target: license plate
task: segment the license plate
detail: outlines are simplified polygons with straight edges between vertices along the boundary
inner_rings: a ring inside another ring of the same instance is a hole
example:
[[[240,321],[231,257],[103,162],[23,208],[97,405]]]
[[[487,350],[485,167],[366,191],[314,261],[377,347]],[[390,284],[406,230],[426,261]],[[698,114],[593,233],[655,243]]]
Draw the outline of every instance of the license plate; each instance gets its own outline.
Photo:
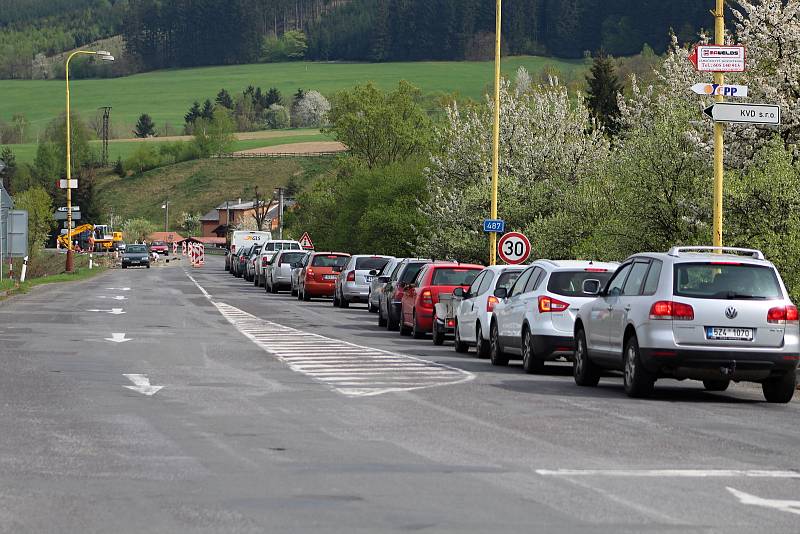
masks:
[[[710,340],[723,340],[746,341],[752,341],[754,336],[754,330],[749,328],[712,327],[706,327],[706,337]]]
[[[336,275],[324,275],[323,278],[325,280],[336,280],[338,276]]]
[[[373,281],[374,277],[372,276],[365,276],[366,283],[371,283]]]

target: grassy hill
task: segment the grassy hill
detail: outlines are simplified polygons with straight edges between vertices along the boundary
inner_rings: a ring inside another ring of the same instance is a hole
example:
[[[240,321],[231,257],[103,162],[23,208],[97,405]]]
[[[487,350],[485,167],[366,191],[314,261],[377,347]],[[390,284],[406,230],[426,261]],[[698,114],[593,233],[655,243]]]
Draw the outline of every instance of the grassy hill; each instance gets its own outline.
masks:
[[[242,198],[251,200],[256,186],[262,195],[271,196],[274,188],[287,185],[291,181],[301,186],[314,178],[327,172],[332,166],[333,158],[287,158],[283,159],[211,159],[191,161],[153,170],[136,176],[121,178],[113,174],[106,174],[100,177],[97,189],[98,200],[107,212],[112,210],[116,218],[142,217],[163,225],[164,213],[161,207],[164,200],[170,200],[170,214],[172,229],[176,228],[175,222],[182,212],[205,213],[226,200]]]
[[[141,113],[149,113],[160,127],[166,120],[175,127],[183,126],[183,116],[193,101],[213,97],[223,87],[235,94],[251,84],[262,88],[277,87],[287,99],[299,88],[317,90],[328,95],[356,84],[372,81],[382,88],[390,88],[405,79],[420,87],[425,94],[454,92],[478,100],[492,83],[493,62],[424,62],[402,63],[334,63],[296,62],[292,63],[260,64],[159,71],[115,79],[77,80],[71,83],[73,108],[85,117],[93,117],[99,106],[113,106],[112,122],[117,125],[132,126]],[[64,110],[64,81],[1,80],[0,85],[0,120],[10,120],[14,113],[24,113],[31,125],[29,130],[32,135]],[[506,58],[503,63],[503,73],[511,77],[520,65],[526,67],[534,77],[547,71],[557,71],[565,81],[581,79],[588,67],[586,62],[527,56]]]

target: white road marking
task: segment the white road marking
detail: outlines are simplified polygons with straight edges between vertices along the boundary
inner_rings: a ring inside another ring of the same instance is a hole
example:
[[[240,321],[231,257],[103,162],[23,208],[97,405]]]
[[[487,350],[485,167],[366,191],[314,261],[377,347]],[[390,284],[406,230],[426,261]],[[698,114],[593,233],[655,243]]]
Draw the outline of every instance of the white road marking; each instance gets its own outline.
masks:
[[[800,471],[788,470],[744,470],[722,469],[558,469],[554,470],[542,469],[537,469],[536,473],[543,476],[578,477],[592,476],[597,477],[602,477],[679,478],[776,478],[791,479],[800,478]]]
[[[133,340],[130,338],[126,338],[126,334],[124,333],[112,333],[112,337],[110,338],[105,338],[106,341],[109,341],[117,343],[122,343]]]
[[[114,315],[119,315],[127,313],[122,310],[124,309],[118,308],[114,308],[109,310],[94,309],[86,310],[89,312],[95,312],[106,313]]]
[[[120,288],[106,288],[107,290],[116,291],[129,291],[132,289],[129,287],[122,287]]]
[[[354,397],[378,395],[391,392],[408,391],[462,383],[474,379],[475,375],[460,369],[414,357],[358,345],[299,330],[261,319],[232,306],[215,300],[188,272],[187,275],[228,321],[240,332],[265,351],[275,356],[292,370],[306,375],[333,388],[337,392]]]
[[[97,298],[104,299],[109,299],[113,300],[122,301],[127,300],[127,297],[123,296],[112,296],[114,297],[108,296],[102,296],[102,295],[97,297]]]
[[[155,386],[150,384],[150,380],[146,375],[138,374],[124,374],[124,376],[130,380],[134,385],[132,386],[126,385],[125,388],[132,390],[147,396],[151,396],[161,390],[165,386]]]
[[[798,515],[800,515],[800,501],[796,500],[776,500],[763,498],[740,491],[730,487],[725,487],[729,492],[738,498],[741,504],[770,508]]]

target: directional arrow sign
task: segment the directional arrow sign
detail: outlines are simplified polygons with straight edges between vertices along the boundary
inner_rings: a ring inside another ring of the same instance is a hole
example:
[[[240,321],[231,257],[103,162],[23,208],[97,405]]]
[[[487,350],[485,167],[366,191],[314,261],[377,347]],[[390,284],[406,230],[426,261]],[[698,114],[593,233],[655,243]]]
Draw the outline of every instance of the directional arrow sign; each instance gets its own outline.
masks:
[[[146,375],[138,374],[124,374],[124,376],[130,380],[134,385],[132,386],[126,385],[125,388],[132,390],[147,396],[151,396],[161,390],[165,386],[154,386],[150,384],[150,380]]]
[[[781,124],[781,111],[780,106],[774,105],[752,104],[718,103],[705,109],[704,112],[716,122],[747,124],[760,124],[777,126]]]
[[[741,504],[775,509],[793,514],[800,515],[800,500],[779,500],[763,498],[740,491],[730,487],[725,488],[732,494],[738,498]]]
[[[119,308],[109,309],[111,310],[91,309],[86,311],[93,312],[106,313],[110,314],[115,315],[125,314],[126,312]]]
[[[124,333],[112,333],[112,337],[110,338],[105,338],[106,342],[107,341],[118,343],[122,343],[130,341],[132,339],[124,337],[127,335]]]
[[[701,95],[730,97],[748,97],[748,86],[734,85],[722,85],[710,83],[697,83],[690,88],[695,93]]]

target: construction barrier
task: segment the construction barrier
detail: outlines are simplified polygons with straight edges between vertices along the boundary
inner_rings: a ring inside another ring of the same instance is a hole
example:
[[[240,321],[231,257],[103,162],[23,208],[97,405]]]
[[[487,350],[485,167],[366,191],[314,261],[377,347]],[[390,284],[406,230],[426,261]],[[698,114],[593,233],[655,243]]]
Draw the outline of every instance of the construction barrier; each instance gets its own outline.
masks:
[[[173,244],[172,242],[173,254],[173,255],[177,255],[178,244],[179,243],[175,242]]]
[[[187,244],[186,242],[182,242],[182,255],[185,256],[187,255]]]
[[[204,264],[204,245],[199,243],[189,243],[188,248],[188,252],[191,263],[193,267],[202,267]]]

